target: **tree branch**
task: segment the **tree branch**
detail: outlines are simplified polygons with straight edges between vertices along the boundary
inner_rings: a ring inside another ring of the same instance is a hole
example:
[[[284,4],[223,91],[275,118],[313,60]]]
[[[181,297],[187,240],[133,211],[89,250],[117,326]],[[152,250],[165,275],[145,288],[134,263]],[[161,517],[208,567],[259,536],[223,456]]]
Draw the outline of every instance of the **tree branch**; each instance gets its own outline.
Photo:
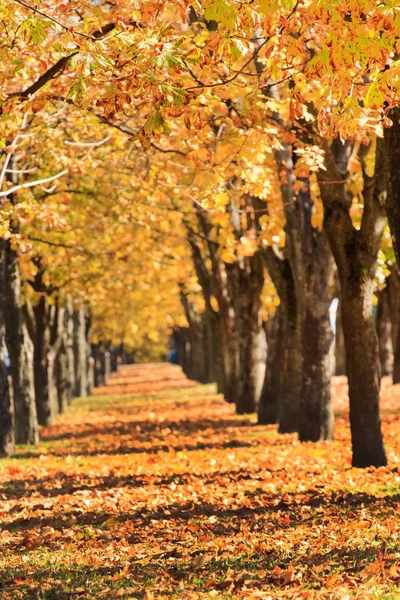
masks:
[[[68,173],[68,169],[64,169],[64,170],[57,174],[48,178],[46,178],[17,185],[7,190],[0,193],[0,198],[7,197],[15,192],[20,191],[18,190],[29,188],[38,185],[50,182],[60,178]]]
[[[68,55],[63,57],[42,75],[30,86],[26,89],[22,91],[18,92],[14,92],[8,95],[8,98],[17,97],[21,98],[23,100],[27,99],[36,92],[40,89],[48,82],[56,77],[64,68],[67,64],[71,58],[79,53],[78,50]]]

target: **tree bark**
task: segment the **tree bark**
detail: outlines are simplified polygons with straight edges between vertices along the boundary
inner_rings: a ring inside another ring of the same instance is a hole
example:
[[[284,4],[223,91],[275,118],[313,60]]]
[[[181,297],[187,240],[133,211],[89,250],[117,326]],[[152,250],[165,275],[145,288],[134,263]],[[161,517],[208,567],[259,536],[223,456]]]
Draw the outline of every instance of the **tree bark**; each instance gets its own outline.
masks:
[[[302,386],[302,363],[301,340],[301,323],[299,319],[298,307],[291,266],[288,259],[278,257],[272,248],[268,248],[264,253],[267,268],[277,290],[280,300],[280,315],[282,334],[285,341],[283,373],[284,371],[284,382],[278,404],[279,408],[278,415],[279,433],[292,433],[298,431],[300,419],[300,402]]]
[[[393,376],[393,384],[397,384],[400,383],[400,331],[398,331],[397,339],[396,341],[396,345],[394,349],[394,355]]]
[[[48,315],[49,307],[46,293],[42,291],[37,305],[33,307],[33,312],[35,321],[34,350],[34,374],[35,396],[38,421],[40,425],[48,426],[52,421],[52,408],[50,404],[49,390],[48,369],[49,336],[48,321]]]
[[[349,289],[344,288],[343,299],[343,324],[345,340],[347,373],[349,385],[351,432],[352,436],[353,456],[352,464],[357,467],[380,466],[387,464],[383,445],[379,410],[380,378],[379,349],[375,326],[371,310],[374,285],[373,280],[349,282]]]
[[[105,385],[104,368],[104,361],[102,358],[103,351],[101,343],[91,343],[91,358],[93,359],[94,373],[94,387],[96,388]]]
[[[308,441],[329,440],[333,439],[334,419],[330,384],[333,373],[333,334],[330,323],[330,280],[333,269],[333,258],[325,233],[314,231],[309,234],[311,239],[313,248],[308,258],[309,259],[307,272],[304,311],[302,318],[302,344],[303,359],[302,364],[303,372],[300,408],[300,416],[299,437],[300,441]]]
[[[380,379],[379,350],[375,326],[372,314],[372,296],[374,289],[374,278],[378,253],[385,224],[385,217],[382,202],[386,187],[386,149],[382,140],[378,140],[377,145],[374,177],[369,177],[364,167],[363,156],[364,149],[360,150],[360,157],[364,178],[364,209],[361,226],[359,230],[354,227],[350,215],[350,204],[346,188],[346,175],[338,167],[338,159],[326,142],[324,144],[326,170],[318,173],[322,200],[324,205],[324,225],[337,265],[341,291],[343,329],[346,352],[346,368],[349,386],[350,416],[353,455],[352,464],[356,467],[378,466],[387,465],[383,444],[379,411]]]
[[[36,444],[39,438],[38,433],[38,426],[34,388],[33,361],[33,347],[25,324],[23,312],[21,306],[21,284],[17,256],[9,241],[5,240],[6,271],[5,284],[5,305],[6,341],[11,363],[11,368],[15,425],[15,440],[17,444]]]
[[[267,350],[266,367],[263,387],[261,392],[258,410],[258,424],[274,424],[278,422],[279,408],[279,403],[282,397],[284,382],[285,348],[285,344],[281,314],[281,308],[279,305],[275,314],[265,325],[267,344]]]
[[[63,341],[60,350],[57,356],[55,368],[56,384],[57,391],[58,411],[61,414],[65,413],[66,409],[70,402],[69,374],[67,354],[64,341]]]
[[[177,351],[177,362],[181,367],[184,373],[188,376],[189,370],[189,359],[188,352],[187,329],[182,327],[174,329],[173,335],[175,347]]]
[[[243,414],[255,412],[258,403],[261,390],[260,379],[260,362],[264,348],[261,334],[262,328],[259,314],[261,306],[261,296],[264,280],[264,267],[261,252],[256,252],[252,257],[238,257],[237,262],[226,269],[230,278],[232,290],[231,294],[233,301],[235,313],[236,329],[238,333],[239,359],[239,388],[236,403],[237,414]]]
[[[206,365],[206,382],[208,383],[217,382],[217,392],[221,394],[221,385],[223,387],[223,372],[222,357],[218,347],[218,341],[217,328],[218,326],[217,319],[207,311],[202,315],[204,332],[204,352]]]
[[[49,349],[47,357],[48,379],[48,401],[50,408],[50,424],[59,412],[59,402],[57,380],[57,361],[62,348],[64,333],[64,319],[65,309],[57,303],[50,306],[49,325]]]
[[[393,383],[400,383],[400,341],[399,337],[400,329],[400,277],[398,264],[396,263],[390,266],[390,274],[386,279],[386,288],[388,303],[388,308],[390,317],[391,341],[393,356],[393,366],[392,373]]]
[[[279,175],[281,197],[286,221],[285,230],[286,236],[285,255],[279,271],[284,269],[288,272],[284,279],[280,273],[279,279],[290,282],[289,288],[275,284],[283,306],[283,315],[288,343],[287,350],[287,390],[280,405],[279,432],[299,431],[302,441],[315,439],[317,435],[315,428],[318,423],[320,428],[318,438],[331,438],[333,421],[330,404],[330,377],[331,373],[329,335],[329,304],[323,302],[323,310],[318,311],[318,323],[311,303],[321,303],[314,293],[315,282],[314,273],[325,279],[321,283],[321,289],[328,290],[333,267],[333,263],[324,231],[318,231],[312,224],[313,199],[311,195],[309,178],[305,177],[301,181],[302,186],[299,191],[294,188],[294,168],[297,157],[293,147],[289,143],[284,143],[273,152]],[[309,321],[316,325],[325,341],[316,348],[321,353],[318,357],[311,351],[307,325]],[[281,99],[277,85],[269,85],[264,88],[265,95],[276,100]],[[255,56],[255,66],[257,71],[261,76],[265,65]],[[277,111],[274,115],[275,120],[286,128],[280,115]],[[313,361],[303,367],[303,357]],[[312,414],[312,423],[307,424]]]
[[[74,313],[72,300],[69,296],[66,301],[65,316],[64,343],[66,356],[67,370],[67,400],[69,404],[71,403],[74,393],[76,387],[75,382],[75,370],[74,347]]]
[[[112,346],[110,350],[110,365],[111,373],[114,373],[118,371],[118,360],[119,354],[118,350],[119,349],[114,346]]]
[[[385,139],[387,143],[388,159],[388,174],[386,203],[385,204],[394,248],[397,260],[397,264],[400,264],[400,167],[400,107],[395,107],[390,111],[389,116],[393,120],[393,125],[385,130]]]
[[[12,455],[15,450],[15,433],[13,419],[7,368],[5,361],[5,351],[6,353],[5,338],[5,286],[6,265],[5,246],[3,240],[0,239],[0,457],[4,457]]]
[[[393,356],[392,333],[392,325],[390,315],[388,288],[387,286],[378,293],[377,319],[376,323],[379,346],[379,351],[381,370],[382,376],[387,376],[392,374],[393,370]]]
[[[280,328],[284,346],[282,353],[283,361],[282,365],[283,383],[280,388],[280,395],[277,401],[279,430],[280,434],[298,432],[300,419],[300,403],[302,384],[301,322],[299,318],[297,301],[291,266],[288,259],[278,255],[272,247],[268,247],[263,252],[263,257],[269,274],[277,291],[280,300],[279,311]]]
[[[193,262],[198,280],[201,287],[206,309],[206,319],[207,343],[211,344],[212,352],[208,353],[207,357],[208,367],[208,376],[209,380],[216,381],[218,393],[222,393],[227,401],[234,401],[235,399],[230,390],[230,375],[231,369],[230,365],[229,352],[227,349],[226,336],[226,325],[223,321],[220,311],[216,310],[212,302],[214,295],[215,275],[218,270],[218,260],[211,242],[208,243],[206,247],[211,248],[209,254],[214,256],[213,268],[209,271],[204,254],[204,246],[200,248],[199,240],[201,239],[201,233],[195,231],[189,223],[185,221],[187,230],[188,240],[191,250]],[[202,217],[197,214],[197,219],[201,230],[207,230],[207,224]]]
[[[342,316],[342,304],[339,299],[336,315],[335,340],[335,375],[340,376],[346,375],[346,363],[344,341],[343,331]]]
[[[77,397],[86,397],[88,384],[87,379],[87,352],[86,333],[85,312],[83,306],[79,309],[74,311],[73,316],[74,329],[73,336],[74,365],[75,371],[75,386],[74,395]]]
[[[189,378],[200,382],[205,383],[207,379],[206,368],[207,370],[205,348],[205,341],[204,322],[201,314],[195,312],[194,308],[183,289],[181,287],[180,299],[185,312],[189,327],[187,332],[190,345],[190,352],[188,370]]]
[[[111,373],[111,355],[110,351],[109,346],[107,346],[104,355],[105,369],[104,367],[105,373],[105,384],[107,385],[109,381]]]
[[[206,238],[209,251],[211,266],[211,277],[210,281],[205,283],[207,291],[205,299],[207,305],[211,305],[211,296],[213,294],[218,304],[218,316],[221,326],[221,337],[220,342],[222,351],[224,370],[224,396],[227,402],[236,404],[239,387],[239,344],[233,299],[230,293],[227,269],[229,269],[229,265],[224,264],[218,253],[218,245],[211,239],[211,225],[205,213],[200,208],[196,206],[196,213],[199,225],[202,235]]]

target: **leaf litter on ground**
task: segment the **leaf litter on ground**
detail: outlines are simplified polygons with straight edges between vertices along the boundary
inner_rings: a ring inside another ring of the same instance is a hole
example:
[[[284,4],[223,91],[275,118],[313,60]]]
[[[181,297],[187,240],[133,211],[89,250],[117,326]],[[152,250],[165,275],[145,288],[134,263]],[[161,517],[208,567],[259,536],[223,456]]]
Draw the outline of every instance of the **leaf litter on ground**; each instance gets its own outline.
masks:
[[[75,399],[68,411],[52,426],[41,430],[42,441],[37,448],[20,447],[15,457],[0,462],[0,494],[1,596],[4,600],[74,598],[190,599],[203,598],[318,598],[337,599],[400,598],[400,524],[398,513],[400,494],[400,386],[392,386],[384,379],[381,405],[383,428],[389,462],[387,468],[352,470],[346,378],[335,378],[333,388],[336,417],[335,442],[299,443],[294,435],[278,435],[276,426],[257,426],[255,415],[240,416],[216,393],[213,385],[201,386],[185,378],[178,366],[159,364],[126,366],[90,399]]]

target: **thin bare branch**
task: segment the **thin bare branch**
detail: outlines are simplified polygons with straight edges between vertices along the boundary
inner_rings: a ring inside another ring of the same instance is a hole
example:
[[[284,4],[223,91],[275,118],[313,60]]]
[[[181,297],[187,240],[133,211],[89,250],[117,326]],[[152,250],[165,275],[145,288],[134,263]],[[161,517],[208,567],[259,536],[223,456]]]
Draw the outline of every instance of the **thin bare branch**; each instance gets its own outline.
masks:
[[[17,185],[7,190],[0,193],[0,198],[6,197],[22,189],[30,188],[38,185],[45,184],[60,178],[68,173],[68,169],[64,169],[64,170],[57,174],[53,176],[39,180],[32,181]]]

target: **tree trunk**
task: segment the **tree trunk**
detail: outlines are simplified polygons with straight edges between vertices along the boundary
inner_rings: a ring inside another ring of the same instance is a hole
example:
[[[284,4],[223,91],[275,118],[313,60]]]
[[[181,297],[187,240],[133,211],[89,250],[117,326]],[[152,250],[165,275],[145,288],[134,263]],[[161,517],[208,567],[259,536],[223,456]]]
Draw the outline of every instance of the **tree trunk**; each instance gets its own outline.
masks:
[[[68,380],[67,383],[67,400],[70,405],[76,388],[75,381],[75,370],[74,347],[74,316],[73,303],[71,298],[68,298],[66,303],[65,316],[64,342],[66,355],[67,369],[68,370],[67,375]]]
[[[393,355],[393,364],[392,373],[393,383],[400,383],[400,342],[399,338],[400,328],[400,278],[398,265],[396,263],[390,267],[390,274],[386,280],[386,287],[388,302],[388,308],[390,316],[391,332],[391,343]]]
[[[282,397],[284,382],[285,345],[281,315],[281,308],[279,305],[275,314],[265,325],[267,344],[267,350],[266,367],[263,387],[261,392],[258,410],[258,424],[274,424],[278,422],[279,408],[279,404]]]
[[[262,351],[265,347],[265,336],[263,348],[261,333],[261,323],[259,315],[261,304],[261,295],[264,279],[264,268],[261,253],[257,252],[251,257],[239,257],[236,263],[227,270],[230,275],[232,290],[231,294],[233,299],[239,342],[239,389],[236,401],[237,414],[243,414],[255,412],[259,400],[260,388],[260,360],[262,360]]]
[[[188,369],[188,377],[205,384],[206,378],[206,362],[204,336],[204,322],[201,314],[195,312],[194,307],[190,302],[183,288],[181,288],[180,299],[185,312],[186,317],[189,326],[187,332],[190,345],[190,353]]]
[[[400,383],[400,331],[398,331],[397,339],[396,341],[396,345],[394,349],[394,356],[393,377],[393,384],[397,384]]]
[[[265,336],[260,321],[253,318],[248,324],[249,329],[239,333],[240,358],[239,392],[236,404],[238,414],[246,414],[255,412],[259,401],[262,388],[263,374],[259,363],[263,363],[265,373],[265,361],[266,357],[265,348]]]
[[[385,194],[387,168],[385,143],[381,140],[377,140],[374,175],[369,177],[364,161],[368,146],[360,149],[360,163],[363,170],[364,186],[363,194],[364,202],[364,210],[360,229],[356,229],[352,222],[346,184],[346,175],[338,168],[339,160],[328,143],[324,141],[325,163],[326,170],[318,172],[321,194],[324,206],[324,226],[337,264],[341,293],[343,329],[346,353],[346,370],[349,384],[350,418],[353,457],[352,462],[353,467],[381,466],[386,464],[379,412],[380,378],[379,350],[375,326],[372,314],[372,300],[377,258],[386,221],[382,203]],[[335,152],[341,152],[342,145]]]
[[[49,321],[49,349],[47,357],[48,363],[48,400],[50,408],[50,422],[52,422],[59,411],[59,404],[57,380],[57,361],[62,347],[64,336],[64,317],[65,309],[57,303],[52,305],[50,308]]]
[[[330,384],[333,373],[333,334],[330,322],[330,281],[333,268],[333,258],[326,235],[322,232],[312,231],[312,238],[313,252],[308,257],[308,263],[304,303],[304,311],[302,317],[302,345],[303,359],[302,363],[303,373],[300,413],[299,441],[308,441],[329,440],[333,439],[334,420]]]
[[[105,378],[105,382],[106,386],[108,384],[111,373],[111,355],[110,350],[106,348],[104,355],[104,366]]]
[[[0,457],[4,457],[12,455],[15,451],[15,435],[10,394],[7,369],[5,362],[5,345],[4,341],[5,331],[4,326],[0,320]]]
[[[111,373],[117,372],[118,370],[118,356],[119,358],[118,348],[117,348],[113,346],[110,351],[110,365]]]
[[[238,382],[239,360],[238,346],[236,336],[226,325],[227,324],[221,321],[221,334],[220,343],[222,350],[224,370],[224,397],[227,402],[236,405],[238,392]]]
[[[5,306],[5,249],[4,242],[0,238],[0,457],[11,456],[15,450],[15,435],[9,386],[7,369],[5,361],[6,346],[5,345],[5,316],[4,312]]]
[[[280,260],[281,264],[277,278],[273,273],[276,269],[272,260],[268,261],[273,270],[269,272],[273,280],[281,301],[287,341],[286,391],[280,404],[279,432],[300,431],[300,438],[306,440],[315,438],[319,429],[318,438],[331,435],[332,421],[330,403],[330,364],[328,356],[330,352],[328,329],[329,325],[329,305],[323,300],[323,309],[315,308],[314,303],[320,306],[320,300],[313,289],[318,286],[315,281],[315,272],[321,279],[320,286],[324,293],[328,290],[333,267],[333,263],[325,233],[313,227],[312,220],[313,206],[309,177],[296,181],[302,185],[297,191],[294,185],[295,181],[294,166],[298,157],[293,146],[285,142],[275,150],[274,155],[279,175],[281,197],[286,220],[285,229],[286,238],[285,257]],[[308,325],[309,321],[318,328],[324,340],[312,353],[308,334]],[[265,96],[278,100],[280,99],[279,89],[275,84],[263,87]],[[255,66],[257,71],[261,76],[265,65],[255,57]],[[276,112],[273,117],[285,128],[290,124],[284,123],[280,114]],[[309,143],[305,129],[301,134],[302,140]],[[304,360],[311,361],[307,365],[303,366]],[[317,357],[316,350],[321,353]]]
[[[356,467],[379,466],[386,465],[386,460],[383,444],[379,411],[380,379],[379,349],[375,326],[372,314],[372,296],[374,285],[373,279],[360,283],[356,281],[348,281],[348,286],[342,286],[343,316],[343,325],[345,341],[347,373],[349,384],[350,418],[353,452],[352,465]]]
[[[65,346],[65,339],[64,339],[56,360],[55,372],[56,376],[57,397],[58,405],[58,412],[61,414],[65,413],[67,407],[70,402],[69,375],[67,353]]]
[[[200,284],[203,290],[208,290],[205,294],[206,306],[211,307],[211,290],[218,304],[218,317],[220,321],[222,334],[220,340],[222,350],[224,370],[224,397],[227,402],[236,404],[239,386],[239,344],[233,299],[229,291],[228,271],[231,265],[226,265],[221,259],[217,251],[218,245],[211,240],[211,224],[206,214],[196,206],[196,213],[202,234],[207,238],[211,265],[211,275],[204,277],[198,281],[208,280]],[[199,276],[200,272],[196,270]]]
[[[331,400],[331,389],[330,384],[333,371],[333,336],[328,315],[315,315],[312,305],[308,305],[304,322],[306,334],[303,341],[303,383],[299,437],[300,441],[308,441],[329,440],[333,439],[334,418]]]
[[[6,341],[10,357],[12,381],[15,427],[15,441],[19,444],[36,444],[38,440],[38,427],[34,388],[33,363],[33,349],[24,320],[23,312],[21,306],[21,283],[16,252],[12,249],[9,241],[5,241],[6,270],[5,287],[5,307]]]
[[[177,364],[179,364],[186,375],[188,374],[188,366],[187,343],[187,333],[186,328],[180,327],[174,330],[173,335],[174,345],[176,349],[177,355]]]
[[[218,344],[217,327],[218,329],[218,319],[214,312],[211,316],[207,309],[203,316],[204,338],[204,350],[206,374],[206,382],[208,383],[217,382],[217,393],[223,393],[223,373],[222,356]]]
[[[104,385],[104,378],[103,363],[101,355],[102,351],[101,344],[97,343],[91,343],[91,358],[93,359],[94,375],[94,387],[96,388]]]
[[[34,375],[35,397],[38,420],[40,425],[48,426],[52,420],[52,409],[50,403],[49,392],[48,369],[49,336],[48,321],[48,312],[49,308],[46,293],[42,291],[38,304],[33,307],[33,312],[35,321],[34,352]]]
[[[387,376],[392,374],[393,370],[393,356],[392,333],[392,325],[390,315],[388,292],[388,288],[386,287],[379,292],[378,297],[377,320],[376,325],[379,344],[379,351],[381,370],[382,376]]]
[[[388,186],[386,202],[385,204],[394,248],[398,266],[400,263],[400,167],[400,107],[395,107],[390,111],[389,115],[393,122],[393,125],[385,130],[385,139],[388,145]]]
[[[87,352],[86,333],[85,312],[83,307],[74,311],[73,318],[74,325],[73,342],[75,376],[75,386],[74,395],[77,397],[87,397]]]
[[[393,122],[393,125],[385,130],[385,139],[388,145],[388,186],[386,202],[385,204],[393,243],[393,247],[397,258],[397,265],[400,265],[400,167],[400,107],[395,107],[390,111],[389,115]],[[394,349],[394,358],[393,383],[400,383],[400,334],[397,330],[396,338],[393,345]]]
[[[300,401],[302,389],[302,362],[301,339],[301,324],[299,320],[294,284],[289,263],[285,261],[282,287],[285,286],[285,291],[281,288],[280,297],[281,304],[283,329],[285,333],[286,345],[285,383],[282,397],[279,403],[279,433],[289,433],[298,432],[300,420]]]
[[[344,343],[343,329],[342,318],[342,304],[340,300],[339,300],[336,313],[335,341],[335,375],[340,376],[346,375],[346,363]]]
[[[95,387],[95,363],[94,358],[90,355],[88,362],[88,376],[87,374],[88,383],[87,385],[88,395],[92,395],[93,390]]]

